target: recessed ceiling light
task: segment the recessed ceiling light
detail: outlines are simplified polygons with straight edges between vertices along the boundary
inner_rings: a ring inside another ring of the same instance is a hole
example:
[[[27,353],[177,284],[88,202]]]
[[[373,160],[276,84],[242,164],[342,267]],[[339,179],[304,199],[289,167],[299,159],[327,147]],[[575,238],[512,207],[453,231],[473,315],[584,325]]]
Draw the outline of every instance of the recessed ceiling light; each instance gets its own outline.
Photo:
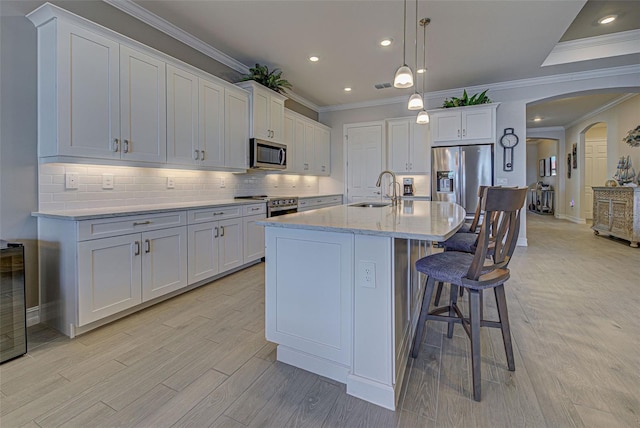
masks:
[[[599,19],[598,22],[600,24],[607,24],[612,22],[616,20],[617,16],[618,15],[609,15]]]
[[[381,39],[380,44],[381,46],[386,47],[390,46],[392,44],[393,40],[392,38],[386,38],[382,40]]]
[[[350,87],[345,87],[344,90],[346,92],[351,92],[352,90],[352,88]]]
[[[315,56],[310,56],[309,59],[311,62],[317,62],[319,61],[319,57]]]
[[[423,68],[421,68],[417,70],[418,75],[419,74],[421,74],[425,73],[426,70]]]

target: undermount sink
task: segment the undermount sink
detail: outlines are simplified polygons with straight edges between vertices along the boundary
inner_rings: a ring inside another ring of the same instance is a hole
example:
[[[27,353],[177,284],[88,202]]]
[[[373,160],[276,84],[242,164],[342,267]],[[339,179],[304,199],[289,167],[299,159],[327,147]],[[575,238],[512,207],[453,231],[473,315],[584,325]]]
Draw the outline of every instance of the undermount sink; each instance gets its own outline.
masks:
[[[361,207],[374,208],[385,207],[390,205],[389,203],[375,202],[361,202],[363,203],[358,203],[349,205],[349,206],[354,207]]]

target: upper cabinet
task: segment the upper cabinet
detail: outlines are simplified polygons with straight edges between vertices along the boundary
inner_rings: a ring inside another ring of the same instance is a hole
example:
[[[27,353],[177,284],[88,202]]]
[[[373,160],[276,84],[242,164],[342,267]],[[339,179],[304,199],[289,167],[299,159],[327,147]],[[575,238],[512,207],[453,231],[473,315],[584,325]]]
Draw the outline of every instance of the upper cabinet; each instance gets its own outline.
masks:
[[[430,154],[428,138],[428,126],[416,124],[414,116],[409,118],[390,119],[386,121],[387,129],[388,165],[389,169],[397,173],[427,174],[430,170]]]
[[[330,128],[320,123],[292,111],[286,109],[284,117],[284,142],[287,147],[287,172],[300,174],[326,176],[330,176]]]
[[[38,29],[38,125],[39,157],[46,161],[81,159],[111,160],[119,164],[159,166],[180,165],[202,168],[246,169],[249,133],[249,93],[233,85],[48,3],[27,15]],[[279,132],[283,133],[281,120]]]
[[[286,97],[271,90],[253,81],[247,81],[236,84],[240,87],[249,91],[250,95],[251,110],[250,121],[250,136],[252,137],[279,143],[284,143],[284,104]]]
[[[463,144],[495,142],[496,122],[496,110],[499,104],[496,103],[483,105],[434,110],[429,112],[430,117],[431,135],[432,145],[437,145],[440,143],[461,142]]]

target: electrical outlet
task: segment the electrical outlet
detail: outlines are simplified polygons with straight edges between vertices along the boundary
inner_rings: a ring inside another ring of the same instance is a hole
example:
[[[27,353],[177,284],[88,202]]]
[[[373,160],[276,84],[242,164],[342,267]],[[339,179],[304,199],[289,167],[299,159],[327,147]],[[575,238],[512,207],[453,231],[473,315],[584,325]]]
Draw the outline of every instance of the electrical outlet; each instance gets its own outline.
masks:
[[[167,177],[167,185],[166,183],[167,189],[174,189],[175,187],[175,182],[174,177]]]
[[[113,174],[103,174],[102,177],[102,189],[113,189],[114,187],[114,178]]]
[[[360,282],[362,287],[372,288],[376,288],[376,274],[375,263],[366,261],[360,261],[359,265],[360,275]]]
[[[78,189],[79,187],[78,180],[79,182],[79,174],[74,172],[69,172],[65,174],[65,189]]]
[[[226,187],[225,184],[225,179],[226,178],[222,177],[220,179],[220,188],[224,188]]]

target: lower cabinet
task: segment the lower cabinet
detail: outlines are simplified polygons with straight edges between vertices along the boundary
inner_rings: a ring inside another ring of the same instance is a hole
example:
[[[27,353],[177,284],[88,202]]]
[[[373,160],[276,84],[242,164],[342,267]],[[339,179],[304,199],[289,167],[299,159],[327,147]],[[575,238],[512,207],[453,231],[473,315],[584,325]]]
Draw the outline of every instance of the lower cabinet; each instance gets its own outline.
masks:
[[[640,188],[624,187],[593,187],[593,223],[592,228],[595,234],[604,234],[613,236],[630,241],[630,247],[637,247],[640,240]]]
[[[240,266],[244,263],[243,240],[243,218],[238,218],[203,223],[188,226],[188,283],[192,284]]]
[[[332,195],[328,196],[312,197],[307,197],[299,198],[298,203],[298,212],[302,212],[316,209],[339,205],[343,204],[343,199],[342,195]]]
[[[79,325],[84,325],[187,286],[187,239],[186,226],[81,242],[78,245],[78,277]]]
[[[258,215],[249,216],[243,218],[245,236],[244,234],[244,262],[246,263],[260,259],[265,256],[265,244],[264,227],[255,223],[266,218],[266,214],[260,214]]]

